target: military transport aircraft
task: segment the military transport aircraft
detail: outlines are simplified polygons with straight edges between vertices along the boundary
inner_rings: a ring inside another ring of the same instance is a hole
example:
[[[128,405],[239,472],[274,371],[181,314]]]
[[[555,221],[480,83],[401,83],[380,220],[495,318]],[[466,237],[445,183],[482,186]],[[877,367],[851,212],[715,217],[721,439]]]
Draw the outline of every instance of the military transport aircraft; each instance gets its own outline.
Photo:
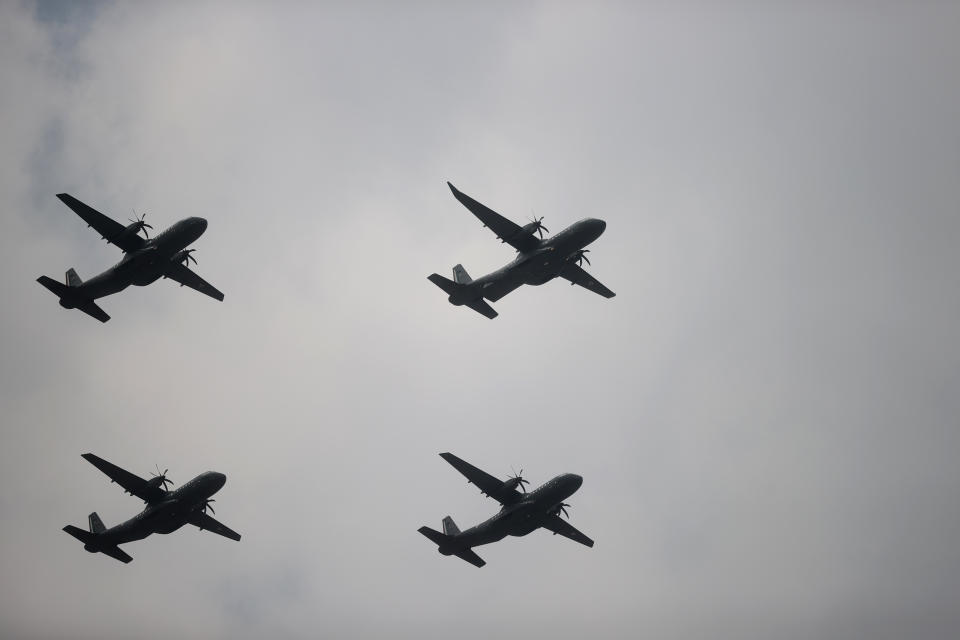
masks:
[[[93,300],[121,291],[130,285],[145,286],[162,277],[169,278],[218,300],[222,301],[225,295],[188,268],[190,261],[197,262],[191,254],[196,250],[186,248],[203,234],[207,226],[206,219],[193,216],[180,221],[151,239],[146,231],[153,228],[140,216],[125,226],[92,208],[68,194],[62,193],[56,196],[99,233],[109,243],[116,244],[125,254],[117,265],[84,282],[72,268],[67,271],[65,285],[46,276],[39,277],[37,281],[60,298],[60,305],[67,309],[76,308],[104,323],[111,318]],[[138,235],[142,231],[145,237]]]
[[[240,540],[241,536],[206,513],[208,509],[214,513],[211,503],[216,501],[210,497],[222,488],[226,481],[225,474],[209,471],[201,474],[172,492],[165,488],[172,483],[166,476],[167,471],[155,474],[150,480],[146,480],[122,469],[90,453],[85,453],[83,457],[121,486],[126,492],[143,500],[147,505],[143,511],[129,520],[107,529],[95,511],[88,516],[89,532],[69,524],[62,529],[85,544],[84,549],[92,553],[100,552],[127,564],[134,559],[116,545],[142,539],[154,533],[167,534],[177,530],[188,523],[236,541]]]
[[[529,483],[522,477],[522,472],[504,481],[499,480],[450,453],[439,454],[486,495],[492,497],[503,505],[499,513],[487,520],[465,531],[461,532],[449,515],[442,520],[443,533],[425,526],[417,530],[439,546],[438,551],[444,555],[454,555],[478,567],[484,566],[485,562],[470,548],[498,541],[507,536],[524,536],[541,527],[590,547],[595,542],[560,517],[561,512],[569,518],[566,509],[569,505],[563,501],[577,491],[582,483],[582,477],[574,474],[565,474],[558,476],[531,492],[525,493],[524,485]]]
[[[583,260],[590,264],[585,247],[598,238],[605,231],[606,223],[600,219],[589,218],[579,221],[552,237],[544,239],[543,232],[548,230],[542,223],[542,217],[521,227],[458,190],[447,182],[454,196],[503,242],[511,245],[519,254],[513,262],[496,271],[473,280],[460,263],[454,267],[452,281],[434,272],[427,278],[449,295],[448,301],[457,306],[464,305],[491,319],[499,315],[484,299],[496,302],[523,284],[542,285],[558,276],[610,299],[616,295],[581,268]]]

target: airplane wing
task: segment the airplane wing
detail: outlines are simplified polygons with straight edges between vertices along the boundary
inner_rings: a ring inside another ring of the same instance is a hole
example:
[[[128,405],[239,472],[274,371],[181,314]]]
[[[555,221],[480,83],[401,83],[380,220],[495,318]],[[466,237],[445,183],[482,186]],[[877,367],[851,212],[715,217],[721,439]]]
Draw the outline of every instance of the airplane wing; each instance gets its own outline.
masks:
[[[506,242],[519,251],[528,251],[540,243],[538,239],[531,231],[526,231],[520,226],[456,189],[449,181],[448,185],[456,199],[473,213],[485,226],[490,228],[502,242]]]
[[[504,488],[502,481],[464,461],[448,452],[439,454],[443,458],[467,478],[469,482],[475,484],[483,494],[488,495],[504,505],[514,504],[521,499],[522,495],[515,489]]]
[[[145,242],[143,238],[134,233],[123,235],[126,226],[112,219],[66,193],[61,193],[56,196],[70,208],[90,226],[100,233],[103,238],[119,247],[125,252],[133,251],[141,248]]]
[[[164,273],[165,277],[169,278],[178,282],[183,286],[187,286],[202,293],[220,301],[224,300],[224,294],[207,282],[197,274],[181,263],[177,262],[171,262]]]
[[[558,515],[551,515],[541,526],[546,529],[589,547],[594,547],[594,541],[585,535]]]
[[[188,522],[200,528],[201,531],[206,530],[216,533],[232,540],[239,541],[242,536],[209,515],[202,511],[194,511],[188,519]]]
[[[577,284],[606,298],[611,298],[617,295],[594,278],[579,266],[572,263],[567,263],[563,268],[559,275],[569,281],[573,284]]]
[[[81,456],[104,473],[114,482],[118,483],[125,491],[149,503],[162,499],[167,493],[158,486],[149,485],[148,481],[113,464],[91,453],[86,453]]]

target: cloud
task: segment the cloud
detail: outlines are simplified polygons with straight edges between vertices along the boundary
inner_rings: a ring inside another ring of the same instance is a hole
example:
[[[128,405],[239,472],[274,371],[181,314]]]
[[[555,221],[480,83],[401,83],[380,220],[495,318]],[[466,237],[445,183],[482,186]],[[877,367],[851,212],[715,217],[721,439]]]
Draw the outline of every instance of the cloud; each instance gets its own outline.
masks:
[[[957,12],[950,7],[726,8],[616,4],[434,5],[96,4],[77,9],[45,3],[0,6],[0,80],[4,146],[0,156],[3,446],[0,456],[1,635],[12,637],[234,637],[531,636],[582,637],[945,637],[956,634],[958,582],[957,370],[956,215]],[[425,276],[460,262],[476,277],[513,257],[449,195],[446,180],[514,220],[542,214],[553,232],[587,215],[606,219],[608,230],[591,248],[592,272],[619,295],[608,301],[560,282],[525,288],[495,304],[501,316],[491,322],[450,304]],[[102,300],[113,319],[106,326],[64,309],[33,280],[74,267],[87,278],[120,258],[53,196],[62,190],[121,220],[135,208],[159,229],[194,214],[211,224],[196,246],[199,272],[227,294],[222,304],[162,281]],[[489,565],[480,571],[438,553],[415,530],[449,514],[465,528],[496,509],[435,454],[447,449],[504,478],[515,465],[536,483],[566,471],[586,478],[570,509],[573,523],[598,541],[592,550],[540,532],[478,549]],[[239,544],[187,529],[128,545],[130,566],[86,553],[59,529],[95,510],[111,525],[140,508],[78,456],[88,450],[140,474],[160,463],[178,484],[209,468],[227,473],[216,516],[244,535]]]

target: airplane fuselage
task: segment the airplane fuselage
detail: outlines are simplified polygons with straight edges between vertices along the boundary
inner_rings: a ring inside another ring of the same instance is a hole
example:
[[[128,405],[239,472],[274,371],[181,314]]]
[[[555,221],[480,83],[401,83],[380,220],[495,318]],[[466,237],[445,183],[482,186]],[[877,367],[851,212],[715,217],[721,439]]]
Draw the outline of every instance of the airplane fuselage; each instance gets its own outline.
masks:
[[[92,552],[98,551],[100,547],[108,547],[143,539],[154,533],[165,534],[175,531],[187,523],[189,515],[204,508],[205,501],[221,489],[226,481],[226,476],[222,473],[210,471],[202,474],[174,490],[166,493],[162,499],[150,503],[138,515],[99,534],[96,539],[96,544],[86,544],[85,549]]]
[[[602,219],[586,218],[572,225],[551,237],[539,241],[535,247],[526,251],[519,252],[516,258],[502,268],[473,280],[470,284],[450,296],[449,301],[457,306],[481,297],[496,301],[522,284],[537,286],[553,280],[560,275],[564,267],[577,257],[578,252],[596,240],[604,232],[606,224]]]
[[[440,553],[444,555],[452,555],[462,550],[499,541],[508,535],[513,536],[524,536],[541,527],[547,519],[554,516],[559,505],[579,489],[583,481],[581,476],[574,474],[564,474],[556,477],[529,493],[523,494],[518,502],[505,506],[495,515],[482,523],[449,537],[447,541],[439,546]]]
[[[197,217],[190,217],[178,222],[154,237],[145,241],[142,247],[124,254],[120,262],[102,273],[85,281],[79,286],[69,288],[70,295],[62,298],[59,304],[66,308],[73,308],[84,301],[93,300],[119,292],[131,285],[142,286],[148,285],[163,276],[168,263],[183,261],[183,250],[198,239],[206,230],[207,220]]]

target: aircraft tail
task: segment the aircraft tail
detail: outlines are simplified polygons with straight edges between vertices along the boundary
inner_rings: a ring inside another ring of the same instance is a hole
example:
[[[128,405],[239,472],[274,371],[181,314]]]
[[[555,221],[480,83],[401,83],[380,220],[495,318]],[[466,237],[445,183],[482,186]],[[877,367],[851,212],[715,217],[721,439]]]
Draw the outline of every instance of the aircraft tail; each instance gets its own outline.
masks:
[[[449,515],[443,519],[444,534],[425,526],[417,530],[440,547],[440,551],[446,555],[451,555],[450,551],[444,551],[443,547],[453,539],[455,535],[460,533],[458,528]],[[486,562],[468,547],[459,551],[454,551],[452,554],[462,559],[479,568],[485,566]]]
[[[465,277],[466,281],[453,281],[435,273],[428,276],[429,280],[449,295],[449,301],[455,305],[465,305],[490,319],[497,317],[498,313],[480,296],[472,299],[470,292],[472,281],[461,264],[454,268],[454,277],[460,279]]]
[[[105,531],[106,529],[105,525],[96,512],[92,512],[88,517],[89,527],[89,531],[95,534],[99,534]]]
[[[65,277],[66,285],[46,276],[40,276],[36,281],[59,297],[61,306],[68,308],[76,308],[102,322],[107,322],[111,317],[91,299],[79,295],[73,290],[78,288],[84,283],[75,270],[72,268],[66,271]]]
[[[98,543],[101,531],[93,531],[98,527],[103,527],[103,523],[95,512],[88,517],[91,531],[86,531],[77,527],[72,525],[68,525],[63,528],[64,531],[84,543],[84,548],[90,552],[100,552],[124,563],[128,563],[132,561],[132,557],[123,551],[116,545],[102,545]]]

